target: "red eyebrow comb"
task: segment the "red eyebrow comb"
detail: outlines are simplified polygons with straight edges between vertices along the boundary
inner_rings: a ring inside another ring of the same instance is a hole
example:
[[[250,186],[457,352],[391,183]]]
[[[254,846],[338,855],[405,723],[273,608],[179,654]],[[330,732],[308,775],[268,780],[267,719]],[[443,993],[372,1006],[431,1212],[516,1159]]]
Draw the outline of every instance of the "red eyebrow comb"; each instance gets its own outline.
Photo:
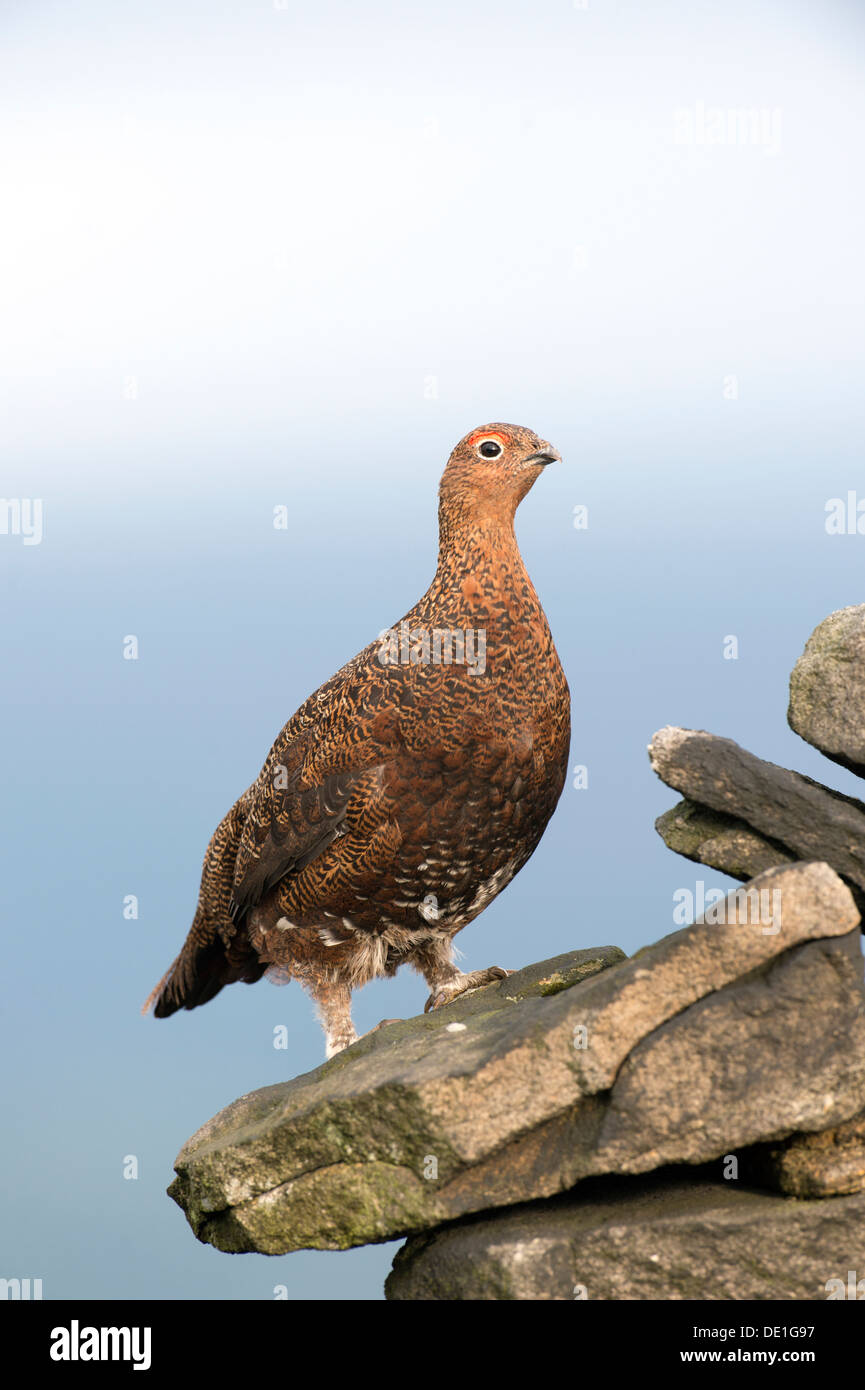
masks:
[[[494,439],[501,443],[503,449],[509,443],[508,436],[500,432],[485,430],[481,429],[472,433],[469,437],[467,442],[470,446],[474,446],[480,439]]]

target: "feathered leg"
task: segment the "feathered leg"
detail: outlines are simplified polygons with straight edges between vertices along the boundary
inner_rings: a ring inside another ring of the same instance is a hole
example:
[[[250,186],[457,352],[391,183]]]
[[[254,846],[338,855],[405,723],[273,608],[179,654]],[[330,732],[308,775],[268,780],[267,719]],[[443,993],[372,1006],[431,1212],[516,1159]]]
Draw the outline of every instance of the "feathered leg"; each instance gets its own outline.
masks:
[[[325,1034],[326,1048],[326,1057],[329,1059],[356,1041],[358,1036],[355,1030],[351,1013],[351,991],[348,985],[321,981],[314,984],[304,984],[310,995],[314,999]]]

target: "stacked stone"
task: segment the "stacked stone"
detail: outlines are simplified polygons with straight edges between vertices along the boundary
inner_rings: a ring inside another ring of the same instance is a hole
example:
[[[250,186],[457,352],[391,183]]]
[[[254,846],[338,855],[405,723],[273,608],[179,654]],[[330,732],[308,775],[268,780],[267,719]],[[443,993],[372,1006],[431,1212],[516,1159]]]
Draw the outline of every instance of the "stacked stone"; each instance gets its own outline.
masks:
[[[658,775],[687,798],[656,823],[670,848],[746,882],[693,923],[628,958],[614,946],[571,952],[464,995],[440,1010],[375,1031],[312,1073],[243,1097],[204,1126],[182,1149],[171,1191],[199,1238],[223,1250],[279,1254],[302,1248],[339,1249],[408,1235],[386,1285],[392,1299],[825,1299],[865,1262],[865,991],[860,924],[865,892],[865,805],[802,776],[762,761],[728,740],[694,730],[664,729],[649,749]],[[836,613],[816,630],[793,674],[789,717],[792,727],[842,765],[865,773],[865,612],[865,606]]]

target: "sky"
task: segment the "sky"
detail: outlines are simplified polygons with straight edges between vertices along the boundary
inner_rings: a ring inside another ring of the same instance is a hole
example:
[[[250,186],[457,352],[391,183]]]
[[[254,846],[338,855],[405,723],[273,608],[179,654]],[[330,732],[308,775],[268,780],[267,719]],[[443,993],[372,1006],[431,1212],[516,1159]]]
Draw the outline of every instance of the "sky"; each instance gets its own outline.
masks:
[[[193,915],[202,854],[216,823],[257,773],[275,735],[308,693],[414,604],[434,573],[437,479],[456,440],[490,419],[526,424],[562,452],[520,508],[516,532],[572,688],[571,768],[586,767],[588,786],[568,785],[539,849],[518,878],[458,939],[464,969],[521,965],[577,948],[613,943],[630,952],[671,932],[676,891],[731,882],[667,851],[652,824],[677,798],[651,772],[645,746],[663,724],[707,729],[856,796],[860,782],[801,742],[786,726],[787,677],[813,627],[833,610],[862,601],[865,516],[863,344],[865,201],[861,177],[865,15],[846,0],[688,0],[435,4],[154,1],[141,6],[3,0],[0,10],[0,452],[6,508],[0,513],[2,604],[4,1047],[0,1277],[42,1278],[44,1297],[201,1299],[378,1299],[398,1242],[344,1253],[227,1256],[197,1243],[165,1190],[184,1140],[236,1096],[319,1066],[323,1039],[310,1002],[297,986],[232,986],[204,1008],[157,1023],[137,1011],[180,947]],[[355,996],[357,1029],[423,1008],[424,982],[408,971]],[[853,492],[854,526],[842,535],[826,531],[827,505]],[[274,1028],[286,1025],[290,1048],[274,1049]]]

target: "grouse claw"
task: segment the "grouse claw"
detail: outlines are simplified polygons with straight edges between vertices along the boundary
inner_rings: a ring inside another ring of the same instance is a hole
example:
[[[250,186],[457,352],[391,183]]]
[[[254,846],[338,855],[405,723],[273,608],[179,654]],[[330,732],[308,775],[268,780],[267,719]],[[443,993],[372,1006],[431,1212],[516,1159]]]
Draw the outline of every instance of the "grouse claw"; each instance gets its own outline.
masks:
[[[425,1013],[435,1010],[464,993],[505,978],[513,972],[497,966],[466,973],[457,972],[452,980],[447,980],[436,993],[429,996],[424,1007]]]

